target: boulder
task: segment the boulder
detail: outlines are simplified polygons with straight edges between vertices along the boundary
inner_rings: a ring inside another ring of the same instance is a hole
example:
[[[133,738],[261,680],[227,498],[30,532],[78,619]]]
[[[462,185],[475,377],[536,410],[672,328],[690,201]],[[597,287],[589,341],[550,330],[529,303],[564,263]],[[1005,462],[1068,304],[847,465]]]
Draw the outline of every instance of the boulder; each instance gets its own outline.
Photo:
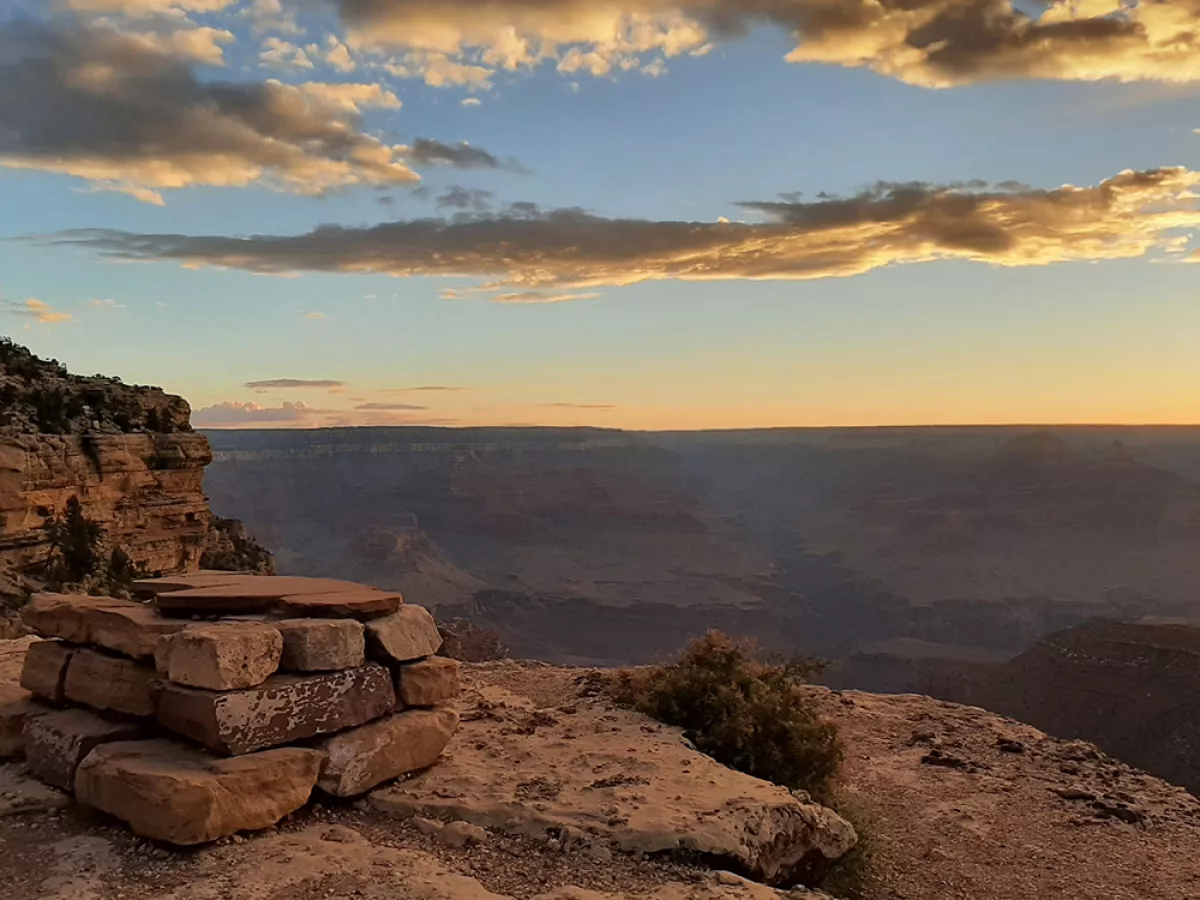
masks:
[[[166,620],[151,607],[137,602],[105,597],[47,594],[34,595],[22,613],[25,623],[43,637],[57,637],[74,643],[91,644],[134,658],[151,658],[160,636],[180,631],[188,623]]]
[[[154,590],[152,581],[137,582],[134,589],[144,594],[153,593],[158,609],[165,614],[179,616],[260,613],[275,609],[283,599],[308,595],[353,594],[379,594],[376,589],[351,582],[333,579],[286,576],[259,576],[243,574],[231,574],[224,577],[181,578],[161,580],[172,586],[181,586],[189,580],[195,581],[191,586],[170,590]]]
[[[393,711],[396,702],[390,672],[382,666],[370,664],[363,667],[326,674],[273,676],[260,686],[240,691],[218,692],[194,689],[167,682],[158,698],[158,719],[164,726],[221,754],[239,755],[361,725]]]
[[[165,665],[167,677],[178,684],[218,691],[245,689],[261,684],[279,668],[283,646],[282,637],[278,629],[269,625],[249,622],[189,626],[160,645],[156,663],[160,668]]]
[[[457,697],[460,692],[460,665],[458,661],[442,657],[433,657],[422,661],[398,667],[396,671],[397,696],[405,707],[428,707]]]
[[[368,640],[373,653],[383,661],[399,663],[410,662],[434,655],[442,645],[442,639],[432,616],[422,606],[405,605],[392,615],[366,622]]]
[[[133,740],[144,736],[146,727],[139,723],[113,722],[81,709],[69,709],[36,716],[27,720],[25,732],[25,752],[29,769],[40,780],[64,790],[72,790],[77,766],[92,750],[104,743]]]
[[[363,624],[351,619],[291,619],[276,623],[283,640],[281,669],[297,672],[333,671],[362,666],[365,661],[365,640]]]
[[[447,709],[417,710],[400,712],[383,719],[320,741],[315,745],[326,757],[318,784],[323,791],[336,797],[351,797],[360,795],[383,783],[405,774],[427,768],[435,763],[457,729],[459,718],[457,712]]]
[[[364,587],[358,590],[316,595],[301,594],[282,597],[276,607],[282,614],[299,617],[344,617],[360,619],[370,619],[394,613],[403,603],[401,594],[381,591]]]
[[[78,768],[75,777],[76,800],[126,821],[139,836],[184,846],[210,842],[240,831],[268,828],[306,803],[318,776],[322,757],[316,751],[298,748],[277,749],[223,760],[168,740],[109,743],[93,751]]]
[[[107,710],[137,716],[152,716],[156,712],[151,687],[157,680],[155,669],[126,658],[115,657],[89,648],[80,648],[73,654],[67,671],[64,689],[67,699],[103,711]]]
[[[29,698],[26,692],[25,696],[9,700],[0,706],[0,759],[22,759],[25,754],[25,730],[28,722],[31,718],[53,711],[48,707],[44,706]]]
[[[852,826],[834,811],[785,788],[727,768],[689,746],[681,732],[628,709],[615,708],[603,697],[581,695],[573,672],[548,668],[520,672],[524,680],[571,700],[560,708],[539,708],[531,699],[496,686],[481,684],[464,693],[458,704],[463,713],[461,730],[450,752],[433,768],[370,794],[373,807],[400,815],[465,821],[480,827],[544,839],[547,833],[587,833],[589,841],[628,853],[692,853],[768,882],[794,883],[848,852],[858,840]],[[561,686],[549,683],[551,678],[562,678]]]
[[[48,640],[32,644],[27,651],[20,678],[20,686],[41,698],[53,703],[61,703],[65,698],[64,688],[67,671],[76,649],[60,641]]]

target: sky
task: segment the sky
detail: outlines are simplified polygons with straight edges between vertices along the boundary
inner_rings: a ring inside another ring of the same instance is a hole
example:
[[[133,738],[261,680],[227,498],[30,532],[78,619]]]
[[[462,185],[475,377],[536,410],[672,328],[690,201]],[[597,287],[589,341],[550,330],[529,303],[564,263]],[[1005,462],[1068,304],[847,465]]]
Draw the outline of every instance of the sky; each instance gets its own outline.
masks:
[[[0,0],[0,332],[82,373],[104,372],[185,395],[199,427],[315,427],[333,425],[590,425],[637,429],[991,423],[1200,423],[1200,240],[1200,0],[412,0]]]

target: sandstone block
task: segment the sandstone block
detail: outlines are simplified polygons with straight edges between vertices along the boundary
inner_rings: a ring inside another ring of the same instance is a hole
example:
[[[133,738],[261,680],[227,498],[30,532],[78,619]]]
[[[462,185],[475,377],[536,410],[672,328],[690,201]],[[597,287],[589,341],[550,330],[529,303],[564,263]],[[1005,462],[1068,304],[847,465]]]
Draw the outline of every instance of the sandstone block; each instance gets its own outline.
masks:
[[[151,685],[157,680],[154,668],[128,659],[111,656],[89,648],[81,648],[74,653],[67,671],[64,690],[67,699],[102,711],[106,710],[138,716],[152,716],[155,712],[155,704],[152,698]]]
[[[368,639],[372,650],[382,660],[401,663],[415,661],[434,654],[440,648],[442,640],[432,616],[422,606],[406,605],[391,615],[366,623]]]
[[[383,719],[323,740],[316,745],[326,756],[318,784],[323,791],[337,797],[350,797],[363,794],[382,783],[431,766],[446,747],[458,726],[458,713],[450,709],[406,710]]]
[[[240,691],[216,692],[194,689],[167,682],[158,699],[158,719],[164,726],[222,754],[239,755],[360,725],[393,711],[396,699],[390,673],[382,666],[369,664],[360,668],[307,676],[275,675],[258,687]]]
[[[365,661],[365,640],[363,624],[351,619],[292,619],[276,623],[283,640],[282,669],[297,672],[332,671],[362,666]]]
[[[186,846],[209,842],[241,831],[268,828],[306,803],[316,781],[322,758],[317,751],[297,748],[278,749],[223,760],[165,739],[107,744],[94,750],[80,765],[75,776],[76,797],[81,802],[122,819],[140,836]]]
[[[282,637],[278,629],[268,625],[240,622],[189,626],[164,643],[159,652],[160,662],[164,653],[168,679],[179,684],[219,691],[243,689],[259,685],[278,669],[283,649]]]
[[[300,617],[328,617],[370,619],[394,613],[402,604],[402,595],[363,587],[354,591],[312,595],[304,594],[283,597],[278,604],[279,610],[285,614]]]
[[[243,574],[231,574],[221,578],[214,577],[163,579],[165,586],[181,586],[191,581],[192,585],[173,590],[162,589],[155,591],[149,581],[138,582],[134,589],[144,593],[153,593],[159,610],[169,615],[211,615],[265,612],[275,608],[282,599],[304,595],[351,593],[372,593],[375,589],[351,582],[333,579],[284,576],[259,576]]]
[[[152,658],[157,640],[163,635],[178,632],[188,623],[168,620],[151,607],[140,603],[112,598],[69,595],[41,594],[34,596],[23,612],[23,619],[28,626],[44,637],[56,637],[79,644],[91,644],[134,658]]]
[[[398,667],[396,671],[397,693],[401,703],[407,707],[428,707],[457,697],[460,692],[460,662],[443,657],[432,657],[422,661]]]
[[[27,693],[24,698],[12,699],[0,706],[0,759],[19,759],[25,756],[25,729],[29,720],[33,717],[51,712],[51,709],[32,700]]]
[[[25,754],[30,771],[40,780],[64,790],[72,790],[77,766],[96,747],[109,742],[134,740],[145,735],[145,727],[138,723],[110,722],[80,708],[45,713],[27,720],[25,732]]]
[[[61,703],[65,698],[64,687],[67,671],[75,650],[68,645],[59,641],[47,640],[31,644],[27,650],[20,678],[21,686],[39,697],[54,703]]]

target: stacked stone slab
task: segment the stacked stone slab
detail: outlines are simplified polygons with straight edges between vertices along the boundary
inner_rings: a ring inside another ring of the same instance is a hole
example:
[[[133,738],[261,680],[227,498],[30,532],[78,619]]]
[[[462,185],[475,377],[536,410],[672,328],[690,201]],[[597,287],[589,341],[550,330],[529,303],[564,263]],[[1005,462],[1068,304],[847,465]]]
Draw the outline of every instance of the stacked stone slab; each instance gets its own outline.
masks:
[[[266,828],[306,804],[314,788],[336,797],[352,797],[435,763],[458,727],[458,714],[449,706],[459,693],[458,662],[436,656],[442,641],[430,613],[392,593],[334,580],[203,573],[193,576],[139,581],[134,590],[140,601],[70,595],[36,595],[24,612],[26,623],[44,639],[29,646],[20,683],[27,693],[0,706],[0,755],[25,758],[31,772],[47,783],[74,793],[78,801],[125,820],[140,835],[181,845],[204,843],[244,830]]]

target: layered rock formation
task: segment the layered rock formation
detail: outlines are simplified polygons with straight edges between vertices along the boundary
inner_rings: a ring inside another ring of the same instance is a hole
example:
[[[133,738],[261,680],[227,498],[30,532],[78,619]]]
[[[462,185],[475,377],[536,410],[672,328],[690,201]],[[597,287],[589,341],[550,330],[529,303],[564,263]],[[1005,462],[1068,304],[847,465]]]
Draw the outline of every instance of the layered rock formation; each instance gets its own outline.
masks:
[[[200,566],[270,570],[270,558],[236,523],[213,516],[202,488],[204,470],[213,458],[207,439],[190,428],[188,403],[157,388],[128,386],[113,378],[72,376],[58,362],[42,360],[8,341],[0,342],[0,581],[0,593],[18,593],[25,577],[44,578],[62,547],[57,545],[53,529],[74,513],[84,545],[74,550],[88,557],[73,567],[81,582],[101,572],[116,550],[124,572],[175,573],[198,570]]]

